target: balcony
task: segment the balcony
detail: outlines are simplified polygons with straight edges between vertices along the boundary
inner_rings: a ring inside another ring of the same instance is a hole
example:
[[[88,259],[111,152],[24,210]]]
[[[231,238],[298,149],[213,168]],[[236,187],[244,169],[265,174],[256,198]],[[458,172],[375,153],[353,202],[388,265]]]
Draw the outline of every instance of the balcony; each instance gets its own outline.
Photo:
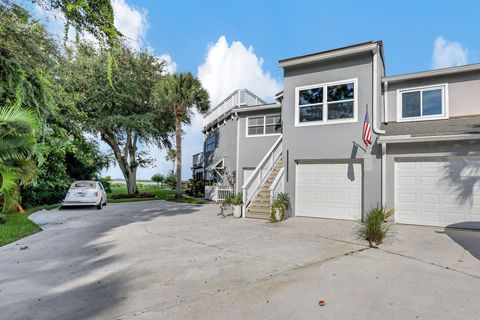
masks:
[[[194,154],[192,158],[192,167],[195,168],[203,167],[204,160],[203,153],[204,152],[199,152],[201,153]]]
[[[206,114],[205,115],[203,121],[203,126],[204,128],[209,124],[222,116],[227,113],[234,108],[244,106],[252,106],[267,103],[261,99],[250,91],[246,89],[240,89],[235,91]]]

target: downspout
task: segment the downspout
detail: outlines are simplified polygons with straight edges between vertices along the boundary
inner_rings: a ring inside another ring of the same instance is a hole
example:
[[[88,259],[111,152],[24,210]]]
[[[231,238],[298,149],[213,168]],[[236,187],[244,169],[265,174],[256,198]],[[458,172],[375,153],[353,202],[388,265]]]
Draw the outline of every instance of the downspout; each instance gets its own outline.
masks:
[[[378,90],[380,86],[378,80],[378,51],[379,49],[377,45],[373,52],[373,106],[372,110],[373,126],[373,132],[378,135],[385,134],[385,131],[380,129],[378,126],[377,112],[378,110]],[[385,206],[386,182],[386,145],[384,142],[381,146],[381,202],[382,206]]]
[[[388,82],[386,79],[383,83],[384,93],[384,122],[387,123],[388,123],[388,99],[387,95],[388,91]]]
[[[379,129],[378,124],[377,114],[378,102],[378,86],[379,88],[378,79],[378,46],[374,49],[373,54],[373,106],[372,111],[373,125],[373,129],[374,133],[379,134],[385,134],[384,130]]]
[[[239,157],[240,147],[239,143],[240,139],[240,121],[238,116],[238,112],[235,112],[234,117],[235,115],[235,119],[237,122],[237,128],[236,147],[236,188],[235,193],[239,192],[240,189],[239,182],[240,173],[239,168]],[[242,178],[243,176],[243,171],[242,173]]]

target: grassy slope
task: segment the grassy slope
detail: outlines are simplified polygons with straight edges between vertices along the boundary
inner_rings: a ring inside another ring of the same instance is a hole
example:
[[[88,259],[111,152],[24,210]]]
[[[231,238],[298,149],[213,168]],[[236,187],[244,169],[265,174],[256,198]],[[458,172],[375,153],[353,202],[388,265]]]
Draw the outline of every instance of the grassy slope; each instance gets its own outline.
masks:
[[[28,219],[29,215],[37,211],[44,209],[52,209],[59,206],[57,205],[45,205],[31,208],[26,210],[25,214],[19,214],[15,213],[6,215],[6,224],[0,224],[0,246],[2,246],[33,234],[41,230],[40,227]]]
[[[121,202],[148,201],[146,200],[164,200],[175,201],[183,203],[203,204],[208,203],[208,201],[200,199],[186,198],[186,197],[179,199],[174,199],[175,190],[167,189],[163,189],[157,188],[152,185],[139,185],[139,193],[150,193],[156,196],[153,198],[144,198],[122,199],[111,199],[111,196],[115,194],[126,194],[127,192],[126,186],[118,187],[112,187],[112,192],[108,195],[109,199],[108,201],[112,203]]]

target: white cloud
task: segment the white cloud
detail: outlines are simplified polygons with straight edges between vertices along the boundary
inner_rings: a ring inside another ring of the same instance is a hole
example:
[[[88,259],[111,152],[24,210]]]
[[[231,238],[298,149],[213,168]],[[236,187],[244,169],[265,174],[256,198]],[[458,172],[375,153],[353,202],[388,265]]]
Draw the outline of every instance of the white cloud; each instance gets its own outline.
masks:
[[[208,90],[213,106],[220,102],[227,96],[236,89],[247,88],[262,98],[269,100],[273,99],[275,93],[281,90],[281,85],[267,72],[263,70],[263,59],[256,56],[252,46],[246,47],[239,41],[233,41],[230,45],[225,36],[221,36],[214,45],[209,48],[207,55],[203,64],[198,67],[198,76],[204,87]]]
[[[174,61],[170,55],[171,54],[164,53],[157,57],[161,60],[165,61],[164,72],[166,74],[173,74],[176,72],[177,66],[176,62]]]
[[[112,4],[115,20],[115,27],[123,34],[126,39],[126,41],[133,49],[137,50],[141,49],[149,27],[147,13],[146,9],[143,8],[139,10],[128,4],[123,0],[113,0]]]
[[[455,66],[464,65],[468,63],[469,50],[458,42],[445,40],[442,36],[438,36],[434,43],[433,60],[432,65],[433,69],[451,67]]]

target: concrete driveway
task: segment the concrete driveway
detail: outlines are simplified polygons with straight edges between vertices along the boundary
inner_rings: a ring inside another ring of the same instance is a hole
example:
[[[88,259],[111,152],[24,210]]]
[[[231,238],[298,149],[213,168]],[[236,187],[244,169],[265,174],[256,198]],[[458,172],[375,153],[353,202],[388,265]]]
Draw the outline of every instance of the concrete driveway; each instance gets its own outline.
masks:
[[[408,226],[394,226],[392,236],[381,249],[370,249],[355,237],[355,223],[346,221],[294,218],[278,224],[270,224],[263,221],[216,217],[217,207],[213,205],[198,206],[158,201],[124,204],[111,204],[102,210],[78,209],[35,214],[33,218],[42,223],[44,231],[15,243],[0,248],[0,318],[5,319],[295,319],[480,319],[480,261],[475,257],[480,241],[480,232]],[[325,300],[325,307],[318,306],[318,300]]]

